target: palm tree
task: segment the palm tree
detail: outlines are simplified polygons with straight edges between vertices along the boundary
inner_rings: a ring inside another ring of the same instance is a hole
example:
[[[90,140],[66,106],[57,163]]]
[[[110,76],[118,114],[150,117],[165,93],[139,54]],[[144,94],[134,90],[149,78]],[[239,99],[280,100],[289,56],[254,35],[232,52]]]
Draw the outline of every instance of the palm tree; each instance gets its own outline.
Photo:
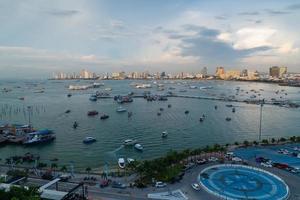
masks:
[[[52,171],[53,170],[55,176],[55,170],[57,169],[58,165],[56,163],[52,163],[51,166]]]
[[[88,176],[88,178],[91,170],[91,169],[92,168],[88,167],[84,170],[87,172]]]
[[[67,168],[64,164],[61,168],[62,173],[63,172],[66,172],[67,170]]]

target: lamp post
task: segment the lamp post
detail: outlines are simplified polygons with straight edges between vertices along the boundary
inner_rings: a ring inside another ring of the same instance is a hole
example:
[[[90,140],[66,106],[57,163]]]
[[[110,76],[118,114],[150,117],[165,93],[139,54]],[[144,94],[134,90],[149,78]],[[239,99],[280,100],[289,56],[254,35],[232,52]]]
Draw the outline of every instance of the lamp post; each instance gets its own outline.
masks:
[[[28,122],[29,120],[28,124],[31,129],[31,113],[32,107],[30,106],[27,107],[28,111]]]
[[[261,141],[261,137],[262,125],[262,110],[264,102],[264,98],[262,102],[260,105],[260,115],[259,130],[259,141]]]

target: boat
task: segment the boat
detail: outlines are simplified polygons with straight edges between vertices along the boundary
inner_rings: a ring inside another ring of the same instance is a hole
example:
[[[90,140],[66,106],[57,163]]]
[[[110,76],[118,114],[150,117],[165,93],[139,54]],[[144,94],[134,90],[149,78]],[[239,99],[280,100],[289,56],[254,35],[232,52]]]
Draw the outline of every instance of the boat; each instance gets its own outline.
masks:
[[[92,137],[86,137],[83,141],[83,143],[88,144],[95,142],[96,142],[96,139]]]
[[[73,125],[73,127],[75,130],[78,126],[78,123],[75,121]]]
[[[67,96],[67,97],[71,97],[73,95],[69,93]]]
[[[23,140],[23,144],[27,145],[32,144],[43,143],[53,141],[55,139],[55,135],[53,131],[46,129],[38,131],[35,132],[29,133],[28,133],[24,141]]]
[[[137,143],[137,140],[131,139],[127,139],[124,141],[124,145],[127,146],[133,145]]]
[[[204,121],[204,118],[202,117],[200,117],[199,121],[202,122]]]
[[[232,112],[235,113],[235,108],[232,108]]]
[[[65,113],[67,114],[71,112],[71,110],[66,110]]]
[[[129,164],[135,161],[135,160],[131,158],[127,158],[127,160],[128,164]]]
[[[25,100],[25,98],[24,97],[20,97],[19,100]]]
[[[118,107],[116,111],[119,112],[126,112],[127,110],[127,109],[120,106],[121,107]]]
[[[192,85],[188,88],[193,89],[197,89],[197,86],[194,86]]]
[[[103,85],[105,84],[101,83],[94,82],[93,84],[93,88],[99,88],[101,86],[105,86]]]
[[[170,104],[168,104],[168,108],[171,108],[172,105]]]
[[[109,118],[109,115],[104,114],[99,117],[101,118],[99,119],[104,120]]]
[[[106,88],[103,90],[107,91],[111,91],[113,89],[111,88]]]
[[[168,136],[168,132],[167,131],[163,131],[162,134],[162,138],[166,138]]]
[[[214,110],[217,110],[218,106],[216,104],[214,108],[216,109]]]
[[[125,167],[125,162],[124,158],[119,158],[118,160],[118,164],[121,169],[124,169]]]
[[[188,91],[184,89],[180,89],[179,92],[186,92]]]
[[[186,109],[185,114],[189,114],[189,111],[187,110]]]
[[[226,121],[231,121],[231,118],[230,117],[226,117]]]
[[[91,101],[97,101],[97,97],[95,95],[91,95],[89,99]]]
[[[162,111],[165,109],[161,108],[158,110]]]
[[[233,105],[229,104],[227,104],[226,107],[233,107]]]
[[[92,111],[90,111],[86,114],[89,116],[93,116],[98,115],[98,111],[94,110]]]
[[[137,89],[141,89],[150,88],[152,87],[151,84],[139,84],[135,86]]]
[[[128,118],[130,118],[131,117],[133,113],[132,112],[128,112]]]
[[[143,151],[143,146],[142,145],[137,143],[137,144],[134,145],[134,148],[139,151]]]
[[[161,113],[159,112],[156,114],[159,116],[161,116]]]

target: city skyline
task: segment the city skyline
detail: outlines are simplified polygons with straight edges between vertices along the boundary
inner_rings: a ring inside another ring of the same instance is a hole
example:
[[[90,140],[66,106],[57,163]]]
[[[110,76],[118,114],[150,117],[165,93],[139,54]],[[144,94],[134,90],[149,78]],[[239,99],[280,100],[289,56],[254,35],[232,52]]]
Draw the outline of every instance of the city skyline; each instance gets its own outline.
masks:
[[[31,78],[42,77],[46,78],[54,71],[64,71],[68,73],[82,69],[87,69],[96,73],[101,73],[119,71],[167,71],[173,73],[184,71],[191,72],[200,71],[203,67],[207,67],[209,73],[214,73],[216,66],[223,66],[229,69],[247,69],[267,72],[271,66],[287,66],[290,72],[300,72],[300,41],[298,37],[300,30],[297,25],[297,21],[300,17],[300,5],[298,1],[260,1],[238,2],[226,0],[213,2],[209,1],[184,1],[180,0],[170,1],[137,1],[133,0],[121,2],[115,1],[71,1],[65,0],[46,2],[42,3],[37,1],[2,1],[0,9],[0,21],[2,25],[2,33],[0,37],[0,78]]]

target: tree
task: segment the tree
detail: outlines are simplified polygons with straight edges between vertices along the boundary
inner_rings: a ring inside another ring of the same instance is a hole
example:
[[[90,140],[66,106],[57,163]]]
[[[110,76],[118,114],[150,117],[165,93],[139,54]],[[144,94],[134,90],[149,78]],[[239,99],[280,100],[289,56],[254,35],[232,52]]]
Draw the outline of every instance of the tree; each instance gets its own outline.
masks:
[[[87,166],[86,171],[88,175],[88,178],[91,171],[91,169],[92,168],[88,167]]]
[[[242,143],[246,146],[248,146],[249,145],[249,141],[246,140]]]
[[[54,172],[54,177],[55,175],[55,170],[57,169],[58,165],[56,163],[52,163],[51,166],[51,168]]]
[[[63,172],[66,172],[67,170],[67,168],[64,164],[61,168],[62,173]]]

